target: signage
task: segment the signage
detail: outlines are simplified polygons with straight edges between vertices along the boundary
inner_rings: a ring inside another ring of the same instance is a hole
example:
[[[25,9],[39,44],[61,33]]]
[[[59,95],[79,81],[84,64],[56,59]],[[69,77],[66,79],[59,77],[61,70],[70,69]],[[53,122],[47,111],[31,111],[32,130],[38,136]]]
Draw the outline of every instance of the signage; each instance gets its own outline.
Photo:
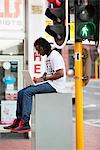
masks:
[[[32,13],[35,14],[42,14],[43,12],[43,7],[40,5],[32,5]]]
[[[24,29],[24,11],[25,13],[24,8],[24,0],[0,0],[0,30],[2,31],[9,30],[7,31],[12,30],[12,31],[15,30],[13,31],[19,30],[23,31]]]
[[[12,123],[16,116],[16,101],[9,101],[11,100],[7,101],[3,100],[1,102],[1,123]]]
[[[34,60],[33,71],[34,69],[33,78],[37,77],[35,78],[38,78],[43,75],[44,72],[46,68],[45,69],[46,57],[44,56],[42,56],[36,53],[38,52],[34,51],[33,56]]]
[[[81,57],[81,54],[78,52],[76,52],[75,55],[75,59],[76,61],[80,61]]]

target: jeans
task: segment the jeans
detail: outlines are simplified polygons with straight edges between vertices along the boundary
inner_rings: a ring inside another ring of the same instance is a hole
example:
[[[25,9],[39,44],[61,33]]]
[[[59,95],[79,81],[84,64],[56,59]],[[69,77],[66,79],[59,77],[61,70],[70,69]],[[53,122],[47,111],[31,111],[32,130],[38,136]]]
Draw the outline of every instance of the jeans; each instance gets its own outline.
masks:
[[[44,82],[46,83],[35,85],[31,85],[25,88],[24,88],[18,92],[17,99],[17,103],[16,116],[18,119],[22,119],[26,122],[28,122],[30,120],[30,116],[32,108],[32,99],[33,95],[37,94],[48,93],[57,93],[55,89],[47,82]]]

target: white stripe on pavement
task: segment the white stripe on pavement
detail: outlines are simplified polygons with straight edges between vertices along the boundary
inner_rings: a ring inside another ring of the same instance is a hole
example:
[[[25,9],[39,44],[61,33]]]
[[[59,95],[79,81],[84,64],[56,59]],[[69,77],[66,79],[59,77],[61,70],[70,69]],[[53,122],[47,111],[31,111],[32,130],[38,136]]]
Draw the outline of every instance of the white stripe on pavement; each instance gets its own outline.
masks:
[[[100,119],[89,119],[83,122],[86,123],[84,124],[91,125],[96,127],[100,127]]]
[[[100,127],[100,119],[89,119],[84,121],[83,120],[84,124],[96,127]],[[75,122],[76,122],[76,119],[75,118],[71,119]]]
[[[100,95],[100,92],[94,92],[95,95]]]
[[[93,88],[100,89],[100,86],[98,85],[89,85],[88,88]]]
[[[88,105],[84,105],[83,108],[92,108],[97,106],[94,104],[90,104]]]

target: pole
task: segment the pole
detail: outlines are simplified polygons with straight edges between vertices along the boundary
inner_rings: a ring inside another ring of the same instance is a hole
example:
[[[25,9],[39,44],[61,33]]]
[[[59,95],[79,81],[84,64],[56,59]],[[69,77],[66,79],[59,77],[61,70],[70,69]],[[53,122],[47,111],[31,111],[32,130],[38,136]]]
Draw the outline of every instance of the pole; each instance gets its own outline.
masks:
[[[76,150],[84,150],[84,136],[83,121],[83,95],[82,80],[82,42],[75,42],[75,51],[74,49],[75,53],[75,89],[76,105]]]

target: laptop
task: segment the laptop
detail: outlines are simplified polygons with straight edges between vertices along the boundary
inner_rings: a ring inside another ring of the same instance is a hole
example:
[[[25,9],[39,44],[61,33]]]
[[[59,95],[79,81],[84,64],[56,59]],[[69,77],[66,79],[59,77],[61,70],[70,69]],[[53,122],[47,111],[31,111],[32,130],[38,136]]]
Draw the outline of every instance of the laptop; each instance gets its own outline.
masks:
[[[25,84],[27,86],[35,84],[34,81],[33,81],[31,76],[28,70],[24,70],[22,71]]]

